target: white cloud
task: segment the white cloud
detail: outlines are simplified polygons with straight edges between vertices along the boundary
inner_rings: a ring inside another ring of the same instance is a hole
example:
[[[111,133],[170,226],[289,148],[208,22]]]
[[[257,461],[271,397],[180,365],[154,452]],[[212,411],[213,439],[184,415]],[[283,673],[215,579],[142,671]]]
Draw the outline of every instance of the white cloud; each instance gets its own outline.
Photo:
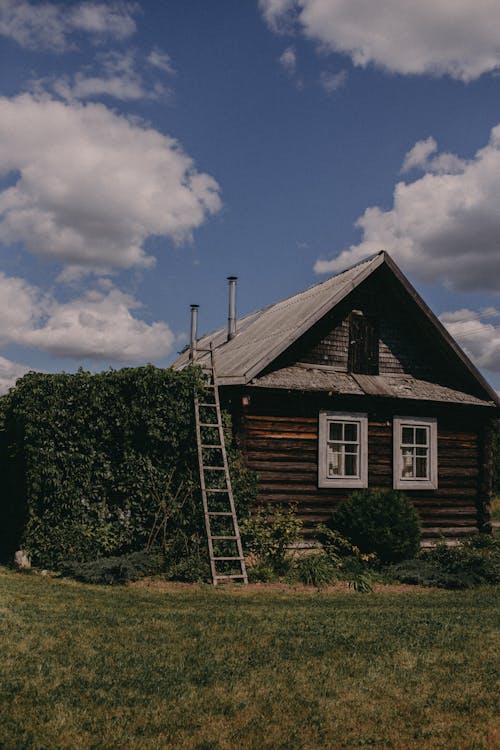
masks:
[[[125,52],[112,51],[96,56],[96,65],[77,72],[72,77],[64,76],[56,79],[50,84],[55,93],[67,101],[75,99],[86,99],[105,95],[121,100],[157,99],[166,95],[169,91],[163,84],[157,81],[148,86],[137,66],[136,54],[131,50]],[[46,81],[35,81],[35,86],[42,89]]]
[[[324,49],[349,55],[354,65],[364,67],[372,63],[394,73],[447,75],[460,80],[469,81],[500,67],[500,4],[494,0],[406,0],[378,0],[375,9],[373,0],[258,0],[265,20],[274,32],[288,31],[292,22],[306,36],[318,42]]]
[[[438,174],[457,174],[463,172],[468,162],[450,153],[442,153],[432,158],[429,157],[437,151],[437,144],[434,138],[431,136],[425,140],[418,141],[405,156],[401,170],[402,174],[415,169]]]
[[[490,308],[486,308],[478,312],[462,309],[457,311],[444,313],[439,317],[451,334],[458,342],[479,368],[480,366],[493,372],[500,372],[500,311]],[[489,319],[496,319],[496,323],[484,322]]]
[[[174,335],[165,322],[148,323],[134,316],[133,311],[141,308],[141,304],[133,297],[122,292],[108,282],[93,290],[89,290],[82,296],[62,304],[50,295],[45,295],[22,279],[0,273],[0,345],[16,344],[39,349],[59,357],[119,362],[160,360],[171,352],[175,339]]]
[[[147,238],[156,235],[166,236],[177,242],[190,240],[193,231],[221,207],[218,183],[208,174],[197,172],[193,161],[175,140],[137,121],[116,114],[100,104],[65,103],[48,98],[39,99],[27,94],[12,99],[0,98],[0,175],[19,175],[16,184],[0,192],[0,240],[6,244],[21,242],[32,253],[65,263],[91,269],[128,268],[134,266],[151,267],[155,260],[146,254],[143,246]]]
[[[297,60],[296,53],[293,47],[290,46],[284,50],[279,58],[279,62],[282,67],[287,73],[291,75],[295,74],[297,66]]]
[[[152,50],[147,59],[150,65],[161,70],[169,75],[175,75],[175,69],[172,63],[170,56],[166,53],[162,51],[157,48]]]
[[[338,271],[381,249],[388,251],[405,270],[428,282],[443,282],[454,288],[466,290],[500,290],[500,254],[499,250],[500,222],[499,200],[500,192],[500,124],[492,130],[489,143],[475,154],[474,158],[466,161],[451,154],[438,155],[428,163],[425,154],[433,144],[426,140],[427,147],[413,148],[404,161],[420,161],[420,165],[429,170],[421,177],[410,183],[400,182],[395,186],[392,209],[385,211],[377,206],[368,208],[355,224],[363,231],[363,239],[359,244],[353,245],[332,260],[317,260],[315,270],[319,273]]]
[[[336,73],[324,70],[320,74],[320,84],[327,94],[331,94],[343,87],[345,85],[348,76],[347,71],[343,70]]]
[[[9,389],[15,385],[16,381],[32,369],[26,366],[17,363],[0,356],[0,395],[5,394]]]
[[[291,30],[294,14],[295,0],[259,0],[259,6],[266,22],[273,31],[277,33],[284,33]]]
[[[109,38],[122,40],[133,34],[136,28],[133,16],[138,10],[137,4],[129,2],[83,2],[70,7],[64,3],[45,2],[31,3],[24,0],[0,0],[0,35],[11,38],[24,47],[34,49],[40,48],[56,52],[61,52],[73,46],[70,38],[75,32],[86,33],[92,38],[98,39]]]

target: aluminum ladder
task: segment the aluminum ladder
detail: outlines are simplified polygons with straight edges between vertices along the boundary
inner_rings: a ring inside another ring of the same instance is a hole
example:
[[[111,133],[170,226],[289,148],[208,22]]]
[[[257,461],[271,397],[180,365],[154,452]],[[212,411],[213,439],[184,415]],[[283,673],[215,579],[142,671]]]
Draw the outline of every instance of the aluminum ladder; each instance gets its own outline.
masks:
[[[202,370],[204,377],[203,392],[201,396],[195,390],[194,405],[197,445],[201,491],[207,537],[212,579],[213,585],[234,580],[240,580],[247,585],[248,580],[231,483],[224,434],[220,404],[213,346],[208,349],[196,350],[210,355],[208,361],[195,362]]]

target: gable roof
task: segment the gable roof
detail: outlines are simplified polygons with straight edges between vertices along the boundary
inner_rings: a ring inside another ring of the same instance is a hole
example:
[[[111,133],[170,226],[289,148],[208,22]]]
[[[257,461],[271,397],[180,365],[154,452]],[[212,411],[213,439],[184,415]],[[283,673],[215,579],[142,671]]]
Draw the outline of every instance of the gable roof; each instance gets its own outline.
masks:
[[[437,331],[441,340],[469,372],[496,405],[500,406],[499,396],[491,387],[385,251],[380,252],[316,285],[267,307],[258,310],[238,320],[236,336],[227,341],[227,327],[221,328],[199,339],[198,348],[207,350],[212,343],[215,351],[218,380],[221,385],[248,384],[281,354],[380,267],[385,266],[389,269]],[[184,351],[173,364],[174,369],[181,369],[189,363],[189,351]],[[199,352],[196,359],[200,363],[209,356],[206,352]]]

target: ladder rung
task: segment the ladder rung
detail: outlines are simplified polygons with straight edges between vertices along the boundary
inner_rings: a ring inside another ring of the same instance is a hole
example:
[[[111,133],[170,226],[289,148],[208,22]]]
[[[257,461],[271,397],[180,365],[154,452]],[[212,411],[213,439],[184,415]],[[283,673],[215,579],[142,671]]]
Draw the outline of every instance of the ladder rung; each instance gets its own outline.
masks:
[[[220,493],[224,493],[228,494],[228,489],[214,488],[205,488],[205,492]]]
[[[203,465],[203,469],[206,470],[225,471],[225,467]]]
[[[212,559],[215,561],[241,561],[245,558],[242,557],[236,556],[228,557],[230,556],[226,557],[213,557]]]
[[[200,427],[204,427],[219,428],[219,424],[217,423],[201,423],[200,421],[199,425]]]
[[[211,449],[221,449],[222,451],[223,446],[220,444],[217,445],[213,444],[201,444],[200,448]]]
[[[242,578],[243,579],[246,577],[242,574],[234,574],[232,575],[219,575],[215,576],[216,581],[217,580],[234,579]]]
[[[216,408],[218,404],[214,403],[208,403],[204,402],[202,403],[198,403],[198,406],[201,407],[205,407]]]
[[[218,516],[231,516],[233,515],[232,512],[211,511],[207,511],[208,516],[209,515]]]
[[[218,535],[220,536],[212,536],[212,540],[236,540],[240,537],[234,536],[222,536]]]

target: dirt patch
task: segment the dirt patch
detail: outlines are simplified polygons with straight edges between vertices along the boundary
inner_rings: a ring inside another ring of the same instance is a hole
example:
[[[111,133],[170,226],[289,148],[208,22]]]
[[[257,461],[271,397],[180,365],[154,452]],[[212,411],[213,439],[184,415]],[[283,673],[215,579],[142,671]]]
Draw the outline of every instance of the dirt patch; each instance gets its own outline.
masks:
[[[251,583],[245,586],[241,584],[223,584],[218,586],[217,590],[233,594],[270,593],[274,592],[287,593],[318,594],[317,592],[331,594],[358,594],[354,589],[350,588],[347,581],[339,581],[334,584],[319,589],[313,586],[306,586],[302,584],[289,584],[280,582],[266,583]],[[146,578],[129,585],[133,587],[167,592],[191,592],[202,589],[212,590],[216,588],[208,584],[195,584],[167,581]],[[398,594],[426,592],[430,589],[421,586],[404,584],[375,584],[373,593],[381,593]]]

